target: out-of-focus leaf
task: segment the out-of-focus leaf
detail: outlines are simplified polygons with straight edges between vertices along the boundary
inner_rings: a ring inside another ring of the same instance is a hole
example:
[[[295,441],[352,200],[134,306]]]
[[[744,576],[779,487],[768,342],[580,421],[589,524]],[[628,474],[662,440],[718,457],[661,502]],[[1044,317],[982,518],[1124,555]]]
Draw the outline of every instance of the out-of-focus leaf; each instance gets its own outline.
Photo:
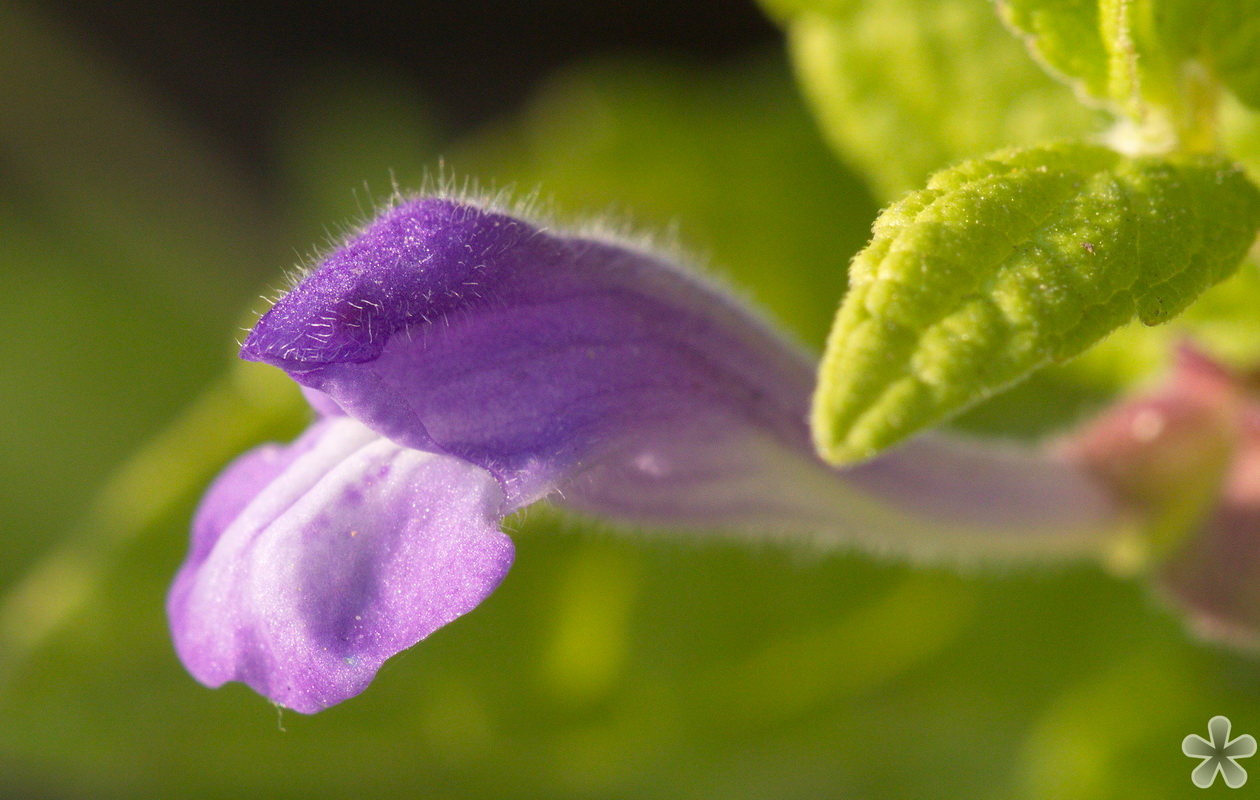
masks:
[[[1253,108],[1260,108],[1260,63],[1255,56],[1260,50],[1260,0],[1142,0],[1134,3],[1140,24],[1139,34],[1160,48],[1165,69],[1173,72],[1174,78],[1185,71],[1185,62],[1192,60],[1227,88],[1242,102]]]
[[[1022,34],[1030,50],[1038,55],[1047,66],[1066,79],[1076,83],[1084,93],[1100,99],[1111,97],[1111,61],[1108,44],[1104,39],[1100,17],[1099,0],[998,0],[997,9],[1006,22]]]
[[[1089,96],[1141,114],[1141,108],[1130,105],[1133,100],[1148,100],[1166,106],[1174,115],[1186,113],[1196,100],[1183,95],[1196,90],[1193,62],[1235,93],[1240,100],[1254,107],[1260,105],[1260,64],[1254,55],[1260,50],[1260,3],[1255,0],[998,0],[999,12],[1044,64]]]
[[[1001,153],[936,174],[925,188],[891,207],[878,219],[871,244],[853,260],[850,287],[831,334],[814,403],[813,427],[820,452],[837,464],[865,458],[1050,363],[1074,356],[1135,317],[1150,326],[1170,320],[1203,291],[1233,273],[1260,227],[1260,193],[1234,165],[1215,157],[1177,161],[1152,158],[1126,159],[1107,149],[1082,145],[1060,145]]]
[[[1066,88],[1043,73],[1000,22],[989,3],[967,0],[774,0],[765,3],[784,23],[799,80],[829,140],[847,161],[864,173],[881,199],[890,200],[923,184],[930,173],[956,161],[1001,148],[1083,135],[1098,126],[1101,116],[1083,107]]]
[[[1175,65],[1179,60],[1155,23],[1156,14],[1170,9],[1157,8],[1158,2],[1123,0],[998,0],[998,11],[1014,30],[1020,33],[1031,52],[1053,72],[1072,84],[1082,95],[1110,103],[1113,108],[1140,117],[1144,98],[1167,105],[1175,103],[1177,95]]]

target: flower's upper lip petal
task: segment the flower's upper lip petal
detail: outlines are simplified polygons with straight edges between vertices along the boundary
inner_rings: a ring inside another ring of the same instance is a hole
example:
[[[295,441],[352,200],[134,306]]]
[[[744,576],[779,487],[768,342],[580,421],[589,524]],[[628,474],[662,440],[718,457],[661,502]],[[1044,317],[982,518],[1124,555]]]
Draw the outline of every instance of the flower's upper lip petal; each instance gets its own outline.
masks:
[[[332,257],[266,314],[244,344],[243,356],[283,366],[298,382],[326,393],[342,409],[388,438],[410,447],[455,455],[483,467],[500,479],[510,509],[530,502],[575,472],[602,461],[629,440],[681,431],[695,421],[714,416],[768,433],[802,454],[812,453],[804,417],[813,380],[813,362],[744,307],[702,281],[649,254],[618,243],[553,235],[506,216],[441,199],[422,199],[395,207]]]
[[[304,712],[314,712],[362,692],[384,660],[476,606],[500,583],[512,560],[512,543],[496,527],[501,500],[496,482],[482,470],[459,460],[401,448],[344,416],[320,422],[291,448],[254,451],[228,469],[208,494],[198,514],[194,546],[171,591],[167,607],[178,652],[188,669],[211,687],[238,679],[283,706]]]
[[[250,333],[241,349],[243,358],[265,362],[292,370],[309,369],[332,363],[358,363],[374,359],[394,333],[417,320],[438,319],[475,297],[480,278],[496,248],[509,247],[528,233],[523,225],[508,217],[497,216],[494,225],[465,225],[466,217],[482,213],[471,207],[440,200],[403,204],[383,214],[360,234],[329,255],[316,271],[287,293]],[[463,237],[447,235],[453,227],[460,227]]]

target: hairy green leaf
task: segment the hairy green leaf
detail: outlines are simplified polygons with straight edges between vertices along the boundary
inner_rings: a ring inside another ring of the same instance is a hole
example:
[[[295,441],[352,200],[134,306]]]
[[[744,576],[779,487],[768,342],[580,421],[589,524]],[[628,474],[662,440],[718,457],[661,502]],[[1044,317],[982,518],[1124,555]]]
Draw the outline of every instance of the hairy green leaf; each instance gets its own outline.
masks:
[[[1098,0],[997,0],[998,13],[1014,30],[1022,35],[1031,52],[1057,75],[1072,82],[1080,91],[1097,98],[1109,98],[1110,66],[1107,46],[1103,39]]]
[[[922,185],[929,174],[951,163],[996,149],[1082,135],[1100,125],[1097,113],[1081,106],[1067,89],[1042,73],[1003,27],[989,4],[980,0],[762,0],[785,26],[799,81],[831,143],[845,159],[866,173],[874,191],[887,201]]]
[[[1127,159],[1108,149],[1085,145],[1058,145],[996,153],[935,174],[926,187],[890,207],[875,223],[872,241],[850,265],[850,288],[830,334],[812,414],[816,443],[825,458],[838,463],[865,458],[922,428],[939,421],[1044,366],[1076,355],[1135,317],[1150,326],[1169,320],[1207,288],[1233,273],[1260,226],[1260,194],[1235,166],[1215,157],[1174,160],[1150,158]]]
[[[1260,105],[1260,0],[996,0],[1001,17],[1023,38],[1033,53],[1052,71],[1068,81],[1082,93],[1140,114],[1142,100],[1164,105],[1174,116],[1193,114],[1200,71],[1221,82],[1247,104]]]
[[[1178,38],[1181,31],[1198,23],[1184,15],[1183,10],[1168,0],[997,0],[999,14],[1024,40],[1033,54],[1050,70],[1075,87],[1079,93],[1109,103],[1113,109],[1141,118],[1147,101],[1172,109],[1174,114],[1181,113],[1183,85],[1180,65],[1187,55],[1185,43]]]

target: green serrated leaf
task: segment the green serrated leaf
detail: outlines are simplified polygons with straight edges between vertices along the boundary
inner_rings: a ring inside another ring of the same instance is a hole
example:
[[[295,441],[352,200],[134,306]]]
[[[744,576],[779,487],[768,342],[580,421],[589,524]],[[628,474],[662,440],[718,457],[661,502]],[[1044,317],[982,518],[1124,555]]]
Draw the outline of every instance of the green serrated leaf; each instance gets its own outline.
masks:
[[[1141,119],[1148,101],[1180,112],[1181,94],[1180,65],[1187,51],[1179,36],[1189,21],[1168,0],[996,0],[999,14],[1016,33],[1020,34],[1034,56],[1083,95],[1109,103],[1113,109]]]
[[[1044,365],[1073,357],[1135,317],[1149,326],[1170,320],[1204,290],[1232,273],[1260,227],[1260,193],[1234,165],[1217,158],[1125,158],[1110,150],[1088,145],[1068,144],[1002,152],[937,173],[924,188],[886,210],[876,222],[872,241],[850,266],[850,287],[829,337],[812,414],[816,444],[825,458],[838,464],[865,458],[1005,387]]]
[[[1195,114],[1200,70],[1226,86],[1248,105],[1260,105],[1260,0],[996,0],[1000,16],[1023,38],[1033,54],[1055,74],[1071,83],[1079,92],[1141,117],[1143,101],[1159,104],[1172,116],[1175,125],[1193,124],[1193,120],[1177,118]]]
[[[1098,0],[997,0],[997,9],[1003,20],[1022,36],[1030,51],[1058,76],[1069,81],[1081,91],[1096,98],[1109,98],[1110,80],[1110,58],[1102,33]]]
[[[1002,26],[987,3],[976,0],[762,0],[785,27],[798,78],[829,140],[844,158],[866,174],[875,192],[887,201],[922,185],[928,175],[948,164],[1000,148],[1078,136],[1099,127],[1099,114],[1081,106],[1068,90],[1044,74],[1028,58],[1022,47]]]

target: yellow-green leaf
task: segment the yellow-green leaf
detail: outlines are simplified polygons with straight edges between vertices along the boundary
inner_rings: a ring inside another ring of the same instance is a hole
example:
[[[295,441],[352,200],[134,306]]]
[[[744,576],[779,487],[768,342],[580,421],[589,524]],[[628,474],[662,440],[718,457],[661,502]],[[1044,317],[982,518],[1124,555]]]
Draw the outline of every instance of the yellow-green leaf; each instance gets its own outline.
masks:
[[[850,287],[831,332],[813,408],[814,435],[821,454],[837,464],[865,458],[1005,387],[1044,365],[1073,357],[1135,317],[1150,326],[1171,319],[1204,290],[1232,273],[1254,238],[1260,219],[1260,193],[1234,165],[1217,158],[1182,159],[1128,158],[1098,146],[1068,144],[1002,152],[937,173],[924,188],[886,210],[876,222],[872,240],[850,265]]]
[[[1194,113],[1202,75],[1223,84],[1249,105],[1260,106],[1260,0],[996,0],[1000,15],[1022,38],[1042,63],[1084,93],[1141,116],[1143,100],[1161,105],[1175,118]]]
[[[846,160],[863,171],[878,195],[888,201],[923,184],[929,174],[953,162],[997,149],[1077,136],[1099,127],[1098,114],[1082,106],[1069,90],[1043,73],[999,21],[990,4],[981,0],[761,0],[784,24],[798,79],[829,141]]]
[[[998,13],[1024,40],[1032,53],[1054,73],[1074,86],[1079,93],[1110,103],[1111,107],[1139,119],[1145,113],[1144,103],[1149,101],[1177,110],[1181,92],[1178,70],[1185,53],[1173,36],[1170,13],[1177,10],[1161,0],[997,0]]]

